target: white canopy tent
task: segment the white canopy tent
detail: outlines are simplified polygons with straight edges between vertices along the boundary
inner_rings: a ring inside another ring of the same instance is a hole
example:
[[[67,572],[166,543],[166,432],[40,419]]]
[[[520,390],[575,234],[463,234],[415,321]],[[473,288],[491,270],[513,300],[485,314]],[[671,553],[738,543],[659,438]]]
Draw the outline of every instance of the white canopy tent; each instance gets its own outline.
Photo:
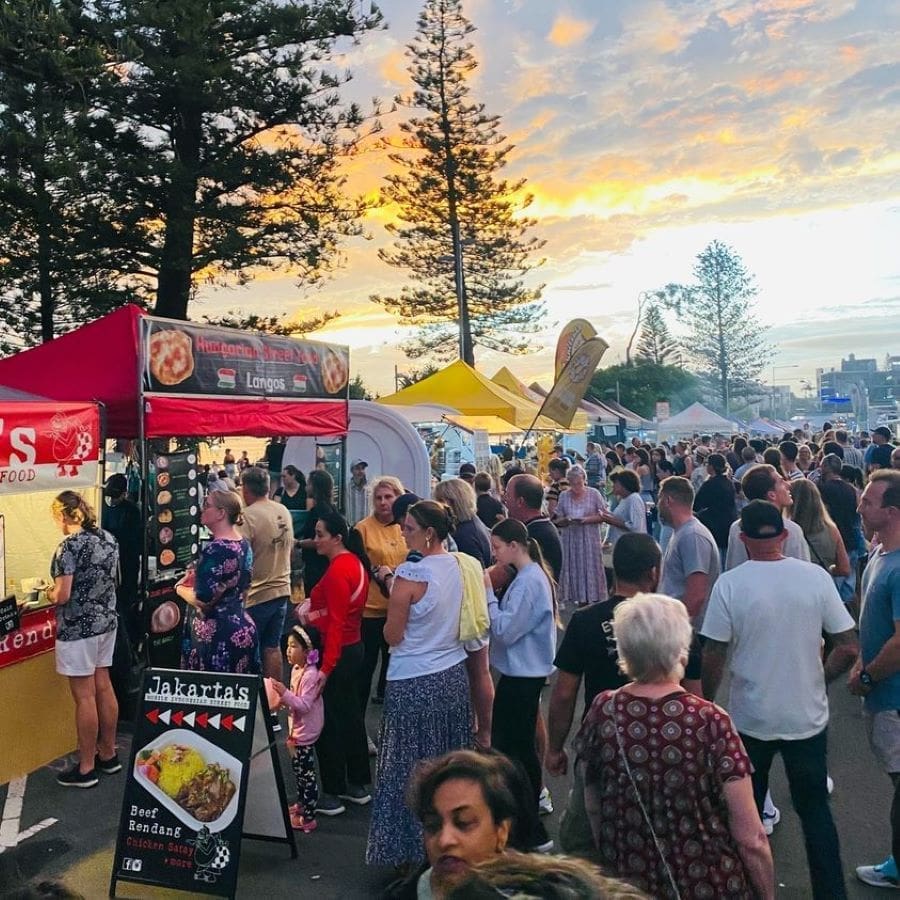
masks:
[[[739,430],[737,423],[722,416],[709,409],[699,402],[696,402],[683,411],[658,423],[658,438],[686,435],[691,435],[695,433],[711,433],[718,432],[727,435]]]

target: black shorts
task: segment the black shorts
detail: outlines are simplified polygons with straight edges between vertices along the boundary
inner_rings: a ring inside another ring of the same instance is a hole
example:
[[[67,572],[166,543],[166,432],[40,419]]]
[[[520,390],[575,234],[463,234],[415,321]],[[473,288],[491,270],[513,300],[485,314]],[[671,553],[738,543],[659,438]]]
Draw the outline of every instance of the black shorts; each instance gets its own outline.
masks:
[[[694,632],[689,650],[688,661],[685,670],[684,678],[692,680],[700,680],[702,672],[702,645],[704,640],[700,635]]]

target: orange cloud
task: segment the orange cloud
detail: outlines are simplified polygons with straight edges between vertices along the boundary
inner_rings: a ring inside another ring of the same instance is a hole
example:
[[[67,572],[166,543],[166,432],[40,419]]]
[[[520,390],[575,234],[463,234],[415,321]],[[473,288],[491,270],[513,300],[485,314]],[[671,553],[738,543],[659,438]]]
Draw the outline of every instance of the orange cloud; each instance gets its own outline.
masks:
[[[550,43],[559,47],[569,47],[580,43],[588,37],[594,30],[595,24],[586,20],[580,20],[563,13],[556,18],[547,37]]]
[[[858,63],[861,55],[859,48],[848,44],[849,45],[844,45],[839,48],[839,54],[843,63],[850,65]]]
[[[741,87],[752,95],[761,95],[768,96],[779,92],[788,87],[793,87],[807,82],[811,76],[807,70],[797,69],[789,69],[775,74],[762,74],[750,77],[740,82]]]
[[[405,86],[409,84],[408,63],[404,48],[397,47],[390,52],[380,61],[378,70],[381,77],[388,83],[400,86]]]

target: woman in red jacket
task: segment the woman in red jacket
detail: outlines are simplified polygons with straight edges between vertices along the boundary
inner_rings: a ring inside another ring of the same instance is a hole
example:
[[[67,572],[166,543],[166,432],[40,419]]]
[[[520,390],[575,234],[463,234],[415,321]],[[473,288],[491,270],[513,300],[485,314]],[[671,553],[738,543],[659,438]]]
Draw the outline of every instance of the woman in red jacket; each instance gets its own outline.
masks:
[[[317,814],[331,816],[345,812],[344,801],[364,806],[372,800],[367,787],[371,780],[366,732],[357,697],[357,684],[364,659],[364,650],[361,638],[361,621],[368,591],[370,566],[359,532],[348,527],[344,517],[334,509],[325,513],[315,522],[315,550],[328,559],[328,568],[311,592],[309,611],[305,618],[316,625],[322,634],[324,650],[319,675],[324,703],[324,725],[316,746],[323,791],[319,800]]]

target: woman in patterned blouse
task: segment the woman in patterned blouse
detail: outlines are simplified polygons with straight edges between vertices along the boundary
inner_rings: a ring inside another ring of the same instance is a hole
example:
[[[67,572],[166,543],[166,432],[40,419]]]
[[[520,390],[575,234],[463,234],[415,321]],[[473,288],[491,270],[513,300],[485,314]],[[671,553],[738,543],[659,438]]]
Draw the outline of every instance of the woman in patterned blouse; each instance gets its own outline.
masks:
[[[616,607],[613,620],[621,668],[633,681],[620,689],[597,694],[576,741],[578,764],[584,767],[586,808],[599,855],[600,865],[658,898],[774,898],[773,858],[753,799],[748,756],[728,714],[713,703],[686,692],[681,685],[692,633],[687,611],[680,601],[658,594],[640,594]]]

